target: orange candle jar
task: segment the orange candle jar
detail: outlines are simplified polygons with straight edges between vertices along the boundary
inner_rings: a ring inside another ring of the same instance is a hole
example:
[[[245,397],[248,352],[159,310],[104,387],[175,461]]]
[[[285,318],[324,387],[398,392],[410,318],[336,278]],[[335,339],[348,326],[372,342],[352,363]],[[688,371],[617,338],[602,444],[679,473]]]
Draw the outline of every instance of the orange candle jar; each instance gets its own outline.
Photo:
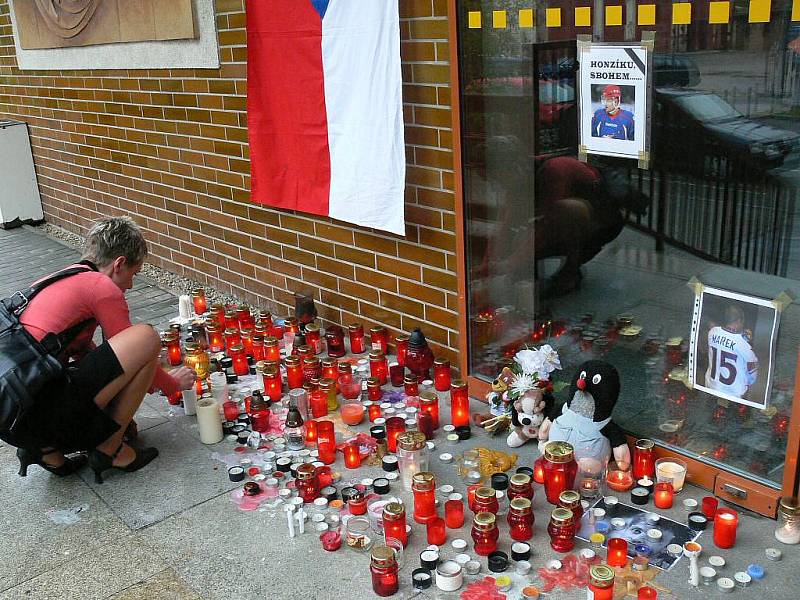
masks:
[[[380,351],[373,350],[369,354],[369,359],[370,373],[371,377],[378,379],[382,385],[386,384],[388,380],[388,365],[385,354]]]
[[[177,366],[182,364],[182,358],[180,338],[178,333],[172,331],[164,333],[163,343],[166,348],[167,354],[167,359],[170,366]]]
[[[414,520],[419,523],[424,524],[433,519],[438,518],[435,499],[435,478],[433,473],[424,471],[413,474],[412,481],[412,489],[414,501]]]
[[[199,382],[207,378],[209,374],[210,366],[209,356],[205,351],[196,344],[186,344],[186,354],[184,358],[184,365],[194,370],[198,381]]]
[[[207,308],[207,302],[204,289],[202,288],[198,288],[192,291],[192,298],[194,311],[196,315],[202,315],[206,312]]]
[[[264,359],[271,361],[280,361],[280,352],[279,341],[277,338],[270,336],[264,338]]]
[[[243,376],[249,374],[249,367],[243,344],[236,344],[229,347],[227,354],[232,360],[234,373],[238,376]]]
[[[402,543],[404,547],[408,544],[407,533],[407,520],[405,508],[400,502],[390,502],[384,506],[382,516],[382,522],[385,539],[392,538],[396,539]]]
[[[351,426],[355,426],[361,423],[364,419],[365,409],[359,399],[349,399],[345,398],[341,406],[341,416],[344,423]]]
[[[404,367],[406,363],[406,358],[408,351],[409,340],[410,336],[402,334],[395,337],[396,351],[397,361],[400,366]],[[384,351],[385,355],[388,352]]]
[[[451,365],[449,360],[445,358],[436,358],[434,361],[433,372],[434,370],[434,385],[436,390],[443,392],[449,390],[451,387]]]
[[[451,424],[456,427],[465,426],[469,426],[470,422],[470,413],[468,389],[467,383],[463,380],[457,379],[452,382],[451,387]]]
[[[370,346],[373,351],[379,351],[385,355],[388,354],[388,331],[382,326],[376,326],[371,328],[370,329]]]

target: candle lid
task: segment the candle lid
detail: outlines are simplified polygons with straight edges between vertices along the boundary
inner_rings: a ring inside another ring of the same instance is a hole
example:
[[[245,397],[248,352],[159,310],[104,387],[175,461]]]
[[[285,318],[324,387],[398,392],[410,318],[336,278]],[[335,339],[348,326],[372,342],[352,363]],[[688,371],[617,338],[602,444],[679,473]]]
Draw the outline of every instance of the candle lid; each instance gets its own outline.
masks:
[[[574,450],[572,445],[566,442],[560,441],[549,442],[545,447],[544,452],[545,459],[554,463],[566,463],[572,461],[574,457]]]
[[[615,573],[610,567],[600,564],[602,565],[595,565],[590,568],[590,579],[592,584],[602,588],[610,587],[613,582],[615,577]]]
[[[401,518],[405,515],[405,509],[403,505],[399,502],[389,502],[384,506],[383,511],[383,519],[387,521],[393,521],[397,520]]]
[[[572,511],[566,508],[558,507],[553,510],[551,514],[551,518],[554,523],[562,525],[573,521],[574,515]]]
[[[412,488],[418,491],[427,491],[435,489],[435,479],[433,473],[423,471],[414,474],[412,478]]]
[[[496,490],[490,487],[479,487],[475,492],[475,499],[480,498],[486,500],[496,498]]]
[[[643,450],[649,450],[654,448],[655,444],[653,440],[647,439],[638,439],[635,445],[636,449]]]
[[[787,516],[800,516],[800,503],[797,498],[785,497],[781,497],[779,505],[779,512]]]
[[[474,525],[480,529],[484,527],[484,529],[493,527],[496,522],[496,517],[493,513],[487,512],[480,512],[474,515]]]
[[[511,485],[518,486],[529,485],[531,480],[530,476],[525,473],[518,473],[511,476],[509,480]]]
[[[570,508],[578,505],[580,501],[580,497],[579,493],[573,490],[564,490],[559,496],[559,503],[564,504],[566,508]]]
[[[510,507],[515,510],[522,511],[531,509],[531,503],[530,499],[523,497],[517,497],[510,501]]]
[[[393,549],[386,546],[374,546],[371,552],[371,559],[373,564],[377,567],[393,567],[396,563],[396,557],[395,552]]]
[[[408,452],[420,450],[426,446],[426,438],[424,433],[417,431],[406,431],[398,435],[396,439],[398,448]]]

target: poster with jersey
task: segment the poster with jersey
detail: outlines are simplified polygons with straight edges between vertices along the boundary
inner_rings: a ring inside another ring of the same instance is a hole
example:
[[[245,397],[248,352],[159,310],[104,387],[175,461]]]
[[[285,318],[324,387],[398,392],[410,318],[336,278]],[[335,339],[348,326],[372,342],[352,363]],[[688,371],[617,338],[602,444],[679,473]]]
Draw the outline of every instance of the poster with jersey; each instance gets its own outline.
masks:
[[[587,154],[592,154],[637,159],[644,168],[649,161],[649,128],[651,53],[647,46],[637,43],[592,43],[578,41],[579,110],[579,156],[585,158]]]
[[[767,409],[772,381],[773,361],[780,313],[774,301],[701,285],[695,299],[689,355],[689,380],[694,388],[723,399],[761,409]]]

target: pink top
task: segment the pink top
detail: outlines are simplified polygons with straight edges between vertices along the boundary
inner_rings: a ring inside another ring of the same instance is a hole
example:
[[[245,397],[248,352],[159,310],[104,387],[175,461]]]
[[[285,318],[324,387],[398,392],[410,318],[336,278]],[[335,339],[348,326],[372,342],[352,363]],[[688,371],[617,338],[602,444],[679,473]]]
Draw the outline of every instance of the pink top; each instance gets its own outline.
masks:
[[[107,275],[91,270],[87,266],[87,271],[64,279],[50,285],[37,295],[23,312],[20,321],[31,335],[40,340],[49,332],[60,333],[87,319],[94,319],[77,337],[64,354],[65,359],[73,358],[78,359],[95,347],[92,338],[98,324],[107,340],[130,326],[129,308],[122,291]],[[179,391],[179,386],[175,379],[159,367],[156,372],[152,386],[169,396]]]

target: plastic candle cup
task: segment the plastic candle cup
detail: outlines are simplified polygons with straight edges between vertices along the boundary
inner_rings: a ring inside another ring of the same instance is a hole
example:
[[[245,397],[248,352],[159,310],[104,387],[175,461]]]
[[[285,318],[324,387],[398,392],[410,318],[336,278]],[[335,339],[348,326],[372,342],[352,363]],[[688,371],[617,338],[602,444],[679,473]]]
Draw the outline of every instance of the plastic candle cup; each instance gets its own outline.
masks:
[[[205,313],[207,309],[207,302],[204,289],[202,288],[198,288],[192,291],[192,298],[194,311],[196,315],[201,315]]]
[[[470,411],[468,389],[466,382],[460,379],[452,381],[451,390],[451,424],[455,427],[469,426],[470,418]]]
[[[655,474],[655,445],[653,441],[648,439],[638,439],[634,445],[633,460],[633,477],[639,479],[644,477],[653,478]]]
[[[354,443],[350,443],[345,445],[343,450],[345,467],[349,469],[356,469],[360,467],[361,463],[361,458],[358,445]]]
[[[627,554],[628,544],[626,540],[622,538],[609,538],[607,544],[607,565],[614,567],[619,567],[624,568],[627,564],[628,559]]]
[[[543,484],[545,479],[544,470],[544,455],[542,455],[534,461],[533,476],[533,481],[539,484]]]
[[[389,364],[389,379],[393,387],[400,387],[404,385],[404,374],[405,368],[397,362],[393,362]]]
[[[661,509],[667,509],[671,508],[673,504],[674,492],[672,483],[668,482],[660,482],[655,485],[653,497],[655,506]]]
[[[409,342],[410,338],[408,335],[399,335],[395,337],[396,353],[398,363],[402,366],[405,366],[406,362],[406,357],[408,353]]]
[[[317,423],[317,445],[320,461],[326,464],[331,464],[335,462],[336,454],[336,446],[334,425],[332,421],[322,420]]]
[[[443,392],[449,390],[451,386],[451,368],[450,361],[445,358],[436,358],[434,361],[434,380],[435,390]]]
[[[738,522],[738,513],[728,508],[719,508],[716,512],[714,519],[713,541],[718,548],[725,549],[731,548],[735,545]]]
[[[607,488],[617,492],[625,492],[629,490],[633,487],[634,481],[633,475],[630,469],[624,470],[620,469],[616,463],[609,463],[606,481]]]
[[[718,505],[718,501],[715,497],[711,496],[707,496],[702,498],[701,503],[701,511],[707,518],[712,519],[714,518],[717,510]]]
[[[362,325],[358,323],[354,323],[349,325],[348,326],[348,331],[350,343],[350,351],[354,354],[362,354],[366,351],[364,330]]]

